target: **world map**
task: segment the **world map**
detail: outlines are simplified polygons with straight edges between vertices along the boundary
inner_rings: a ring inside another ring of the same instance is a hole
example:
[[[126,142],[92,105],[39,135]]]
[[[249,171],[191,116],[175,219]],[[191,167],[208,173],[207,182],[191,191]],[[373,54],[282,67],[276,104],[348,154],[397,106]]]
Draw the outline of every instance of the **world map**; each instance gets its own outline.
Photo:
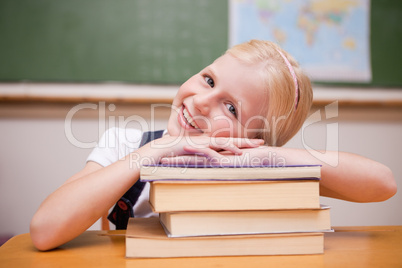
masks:
[[[276,42],[284,49],[293,55],[313,81],[336,82],[366,82],[371,81],[370,50],[370,0],[242,0],[230,0],[230,46],[253,39],[262,39]]]

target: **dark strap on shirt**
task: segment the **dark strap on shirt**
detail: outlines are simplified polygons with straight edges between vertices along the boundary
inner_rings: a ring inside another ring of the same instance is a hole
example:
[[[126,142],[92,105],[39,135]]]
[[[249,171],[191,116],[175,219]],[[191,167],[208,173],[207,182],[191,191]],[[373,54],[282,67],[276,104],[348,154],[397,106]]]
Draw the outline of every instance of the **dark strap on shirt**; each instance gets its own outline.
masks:
[[[140,178],[123,196],[116,204],[111,212],[108,216],[108,218],[112,223],[116,225],[116,230],[123,230],[127,228],[128,221],[129,217],[134,217],[134,213],[133,208],[144,188],[146,183],[140,181]],[[163,133],[163,129],[158,131],[151,131],[143,133],[142,139],[139,147],[141,147],[153,140],[162,137]]]

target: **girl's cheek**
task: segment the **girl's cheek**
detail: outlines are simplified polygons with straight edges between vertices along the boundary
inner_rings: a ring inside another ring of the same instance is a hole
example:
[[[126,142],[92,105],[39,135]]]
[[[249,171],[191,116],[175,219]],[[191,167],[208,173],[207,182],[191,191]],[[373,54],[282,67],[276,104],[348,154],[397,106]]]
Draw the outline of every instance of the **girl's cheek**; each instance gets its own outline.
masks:
[[[238,137],[239,130],[237,125],[233,123],[230,119],[221,119],[217,120],[214,120],[212,130],[211,136],[216,137]]]

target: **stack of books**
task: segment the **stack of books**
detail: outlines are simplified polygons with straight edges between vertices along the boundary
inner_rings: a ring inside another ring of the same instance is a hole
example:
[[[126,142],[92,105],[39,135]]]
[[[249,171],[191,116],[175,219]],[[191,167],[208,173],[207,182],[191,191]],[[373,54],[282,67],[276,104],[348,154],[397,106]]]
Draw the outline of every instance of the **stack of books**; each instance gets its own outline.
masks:
[[[277,167],[271,166],[249,167],[207,167],[185,166],[142,166],[141,171],[141,181],[150,182],[150,203],[154,211],[159,213],[160,218],[130,218],[126,234],[126,256],[139,258],[164,257],[225,256],[319,254],[324,252],[324,232],[331,231],[329,208],[321,205],[319,201],[319,182],[321,174],[321,166],[295,166]]]

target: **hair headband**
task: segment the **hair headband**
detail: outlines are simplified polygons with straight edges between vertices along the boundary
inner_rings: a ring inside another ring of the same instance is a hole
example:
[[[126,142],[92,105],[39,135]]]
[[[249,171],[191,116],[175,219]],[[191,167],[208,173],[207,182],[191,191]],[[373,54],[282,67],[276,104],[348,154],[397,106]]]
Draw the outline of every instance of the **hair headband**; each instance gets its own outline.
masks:
[[[299,96],[299,91],[298,84],[297,80],[296,75],[292,66],[289,61],[281,51],[277,49],[277,52],[281,55],[285,62],[292,76],[294,82],[295,90],[295,110],[297,109]]]

